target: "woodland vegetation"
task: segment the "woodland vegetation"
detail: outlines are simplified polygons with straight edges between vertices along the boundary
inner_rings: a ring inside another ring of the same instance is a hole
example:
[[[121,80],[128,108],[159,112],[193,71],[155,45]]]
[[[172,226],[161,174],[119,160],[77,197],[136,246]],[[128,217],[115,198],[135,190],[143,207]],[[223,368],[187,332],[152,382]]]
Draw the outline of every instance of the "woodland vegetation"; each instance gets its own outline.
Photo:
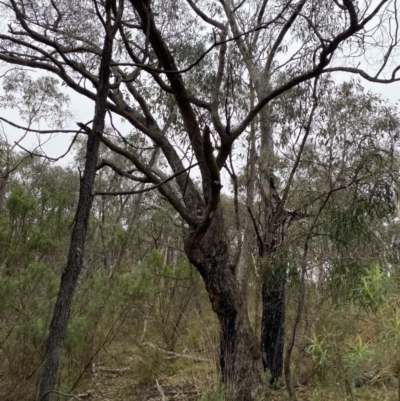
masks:
[[[146,0],[3,0],[0,9],[5,21],[0,33],[1,82],[0,105],[0,391],[1,400],[59,400],[67,398],[99,400],[162,399],[217,401],[400,399],[400,224],[398,207],[400,120],[398,106],[363,88],[362,79],[388,85],[400,80],[398,3],[394,0],[356,2],[352,0],[246,0],[242,1]],[[71,136],[70,165],[60,165],[38,145],[35,149],[25,149],[22,138],[36,134],[41,142],[54,133]],[[84,122],[76,121],[73,111],[73,91],[94,103],[94,114]],[[9,129],[21,131],[20,140],[9,141]],[[9,119],[6,110],[17,111],[19,119]],[[347,73],[345,81],[338,81],[338,72]]]

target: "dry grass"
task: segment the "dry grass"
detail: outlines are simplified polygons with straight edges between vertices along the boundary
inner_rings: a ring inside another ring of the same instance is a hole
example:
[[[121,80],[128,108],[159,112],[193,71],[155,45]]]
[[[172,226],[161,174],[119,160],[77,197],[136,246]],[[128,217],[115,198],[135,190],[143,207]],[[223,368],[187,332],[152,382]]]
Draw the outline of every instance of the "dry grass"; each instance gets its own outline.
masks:
[[[213,395],[205,397],[206,394],[213,394],[212,390],[217,380],[216,371],[214,362],[195,362],[189,358],[181,358],[173,360],[165,360],[164,355],[147,347],[133,347],[128,351],[125,344],[114,344],[111,352],[101,354],[90,372],[75,393],[84,393],[89,389],[93,391],[90,401],[140,401],[144,400],[153,401],[195,401],[199,400],[222,401],[222,399]],[[298,401],[341,401],[352,400],[343,383],[333,387],[328,385],[322,386],[315,382],[305,386],[296,387]],[[358,401],[392,401],[397,400],[397,379],[379,378],[376,382],[372,382],[356,391]],[[265,394],[257,401],[285,401],[289,398],[283,385],[279,390],[265,389]],[[160,394],[160,386],[165,397]]]

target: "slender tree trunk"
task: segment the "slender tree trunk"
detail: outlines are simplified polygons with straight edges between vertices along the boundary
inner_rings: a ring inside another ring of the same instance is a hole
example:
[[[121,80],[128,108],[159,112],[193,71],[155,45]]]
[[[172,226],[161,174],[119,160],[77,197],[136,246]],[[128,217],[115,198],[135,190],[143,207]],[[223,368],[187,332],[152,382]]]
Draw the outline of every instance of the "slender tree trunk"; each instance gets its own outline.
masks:
[[[244,224],[244,231],[242,245],[240,252],[237,269],[237,276],[243,297],[243,299],[247,305],[247,293],[252,252],[255,237],[253,224],[248,210],[252,209],[254,202],[257,157],[256,146],[256,122],[253,120],[251,124],[250,137],[250,147],[248,157],[247,175],[246,202],[247,210],[245,211]],[[253,86],[251,89],[251,96],[250,100],[252,109],[254,106],[255,98]]]
[[[46,352],[44,368],[41,380],[38,401],[49,401],[54,388],[63,345],[66,335],[71,306],[79,275],[82,265],[84,248],[89,217],[93,199],[92,191],[96,173],[96,169],[99,149],[105,122],[106,104],[109,88],[110,64],[111,60],[113,39],[110,33],[111,29],[110,4],[108,3],[109,8],[108,12],[107,27],[100,68],[95,107],[95,115],[92,130],[87,129],[88,135],[84,173],[81,181],[79,198],[66,266],[62,276],[46,346]]]
[[[54,387],[63,345],[65,339],[72,301],[82,264],[87,227],[92,203],[92,191],[95,175],[97,158],[100,141],[100,137],[102,130],[95,131],[88,137],[85,168],[80,188],[80,193],[75,222],[72,234],[67,263],[61,279],[60,287],[55,306],[46,347],[46,360],[40,386],[39,397],[39,401],[46,401],[50,400],[50,394]]]
[[[274,144],[272,136],[272,125],[270,119],[270,106],[264,108],[260,115],[261,136],[259,169],[260,173],[260,190],[263,200],[264,206],[263,245],[260,253],[262,269],[261,273],[263,278],[262,293],[262,310],[261,351],[263,359],[264,370],[270,370],[272,385],[282,374],[285,331],[285,272],[277,271],[266,264],[272,262],[270,257],[283,243],[284,230],[280,226],[280,220],[277,214],[281,200],[275,188],[273,171],[274,161]],[[259,89],[258,96],[262,95],[266,89]]]
[[[298,300],[297,311],[290,336],[287,344],[284,363],[284,372],[285,380],[289,396],[289,401],[296,401],[296,396],[294,384],[290,364],[291,366],[291,357],[292,353],[295,343],[297,328],[300,323],[301,318],[304,307],[305,297],[305,290],[306,292],[305,283],[307,262],[308,248],[308,243],[309,237],[307,237],[304,247],[304,249],[301,266],[301,273],[299,291]]]
[[[254,299],[254,309],[255,313],[254,330],[256,341],[259,341],[258,342],[260,346],[261,332],[262,310],[262,301],[261,297],[262,293],[262,284],[260,280],[259,280],[255,283],[255,287],[254,292],[255,292]],[[260,351],[261,353],[261,349],[259,346]]]
[[[226,399],[230,401],[251,401],[260,388],[260,371],[258,367],[257,359],[259,352],[256,345],[248,317],[247,309],[240,291],[238,282],[228,265],[228,249],[222,212],[218,211],[206,235],[200,243],[195,244],[185,241],[185,250],[187,255],[203,277],[213,310],[216,314],[220,325],[220,366],[222,379],[226,390]]]
[[[3,167],[4,167],[3,171],[0,171],[0,215],[3,211],[5,206],[6,192],[7,186],[10,178],[10,174],[14,171],[20,163],[16,163],[18,164],[12,168],[10,165],[11,153],[16,145],[14,145],[10,150],[7,146],[6,149],[6,153]]]
[[[8,173],[2,174],[1,172],[0,174],[0,214],[3,211],[5,203],[5,198],[6,190],[8,179]]]

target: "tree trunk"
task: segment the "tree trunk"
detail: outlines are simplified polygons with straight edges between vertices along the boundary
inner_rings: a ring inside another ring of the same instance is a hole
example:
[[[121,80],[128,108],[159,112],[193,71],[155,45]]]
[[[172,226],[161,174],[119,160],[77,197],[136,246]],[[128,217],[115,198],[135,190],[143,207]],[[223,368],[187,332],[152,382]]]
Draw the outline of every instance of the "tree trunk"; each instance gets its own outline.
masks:
[[[274,145],[272,133],[272,124],[270,116],[270,107],[266,106],[260,113],[260,120],[261,136],[259,165],[260,183],[260,190],[264,205],[264,221],[262,237],[263,245],[260,250],[260,256],[264,267],[261,273],[264,280],[262,287],[262,312],[261,351],[263,360],[264,370],[270,370],[272,385],[282,375],[285,326],[285,274],[281,272],[274,272],[266,264],[271,262],[269,257],[282,245],[284,237],[283,227],[280,226],[280,219],[277,214],[281,200],[276,190],[274,180]],[[267,81],[262,88],[260,85],[257,89],[259,98],[267,92]]]
[[[281,278],[275,278],[263,284],[262,289],[262,299],[263,307],[261,341],[261,346],[264,370],[268,370],[271,375],[270,384],[274,384],[278,378],[282,376],[283,361],[285,313],[285,280]]]
[[[99,149],[105,122],[106,104],[109,88],[110,64],[111,60],[113,39],[110,35],[110,10],[108,10],[107,28],[100,68],[95,107],[95,113],[92,130],[82,124],[82,128],[87,130],[88,136],[86,154],[85,167],[80,186],[79,198],[73,231],[72,232],[67,264],[62,276],[46,346],[45,363],[40,385],[38,401],[49,401],[54,388],[63,345],[66,336],[69,317],[74,293],[82,266],[84,248],[89,217],[93,199],[92,191],[96,173],[96,169]]]
[[[192,243],[188,237],[185,241],[185,251],[190,261],[198,270],[203,277],[213,310],[217,315],[220,327],[220,363],[221,375],[226,391],[226,399],[230,401],[251,401],[260,388],[260,378],[261,373],[258,367],[257,358],[259,354],[249,320],[246,306],[243,300],[237,280],[228,265],[228,249],[222,212],[218,211],[208,231],[200,243]]]
[[[253,120],[251,124],[250,135],[250,147],[248,156],[247,169],[246,202],[247,210],[245,211],[244,222],[244,234],[237,267],[237,276],[244,301],[247,305],[247,293],[249,277],[249,273],[255,236],[253,223],[249,212],[254,204],[256,173],[257,152],[256,147],[256,122]],[[250,100],[251,108],[253,108],[255,103],[254,94],[254,90],[251,83]]]
[[[0,171],[0,212],[1,214],[4,208],[5,202],[6,189],[8,178],[8,173],[2,174]]]
[[[41,381],[38,401],[49,401],[51,393],[54,387],[64,341],[66,336],[67,328],[73,297],[82,265],[84,248],[87,228],[92,202],[92,191],[95,175],[97,158],[100,141],[101,130],[88,137],[85,168],[80,188],[80,193],[74,228],[71,236],[71,240],[67,263],[61,279],[60,287],[55,306],[52,320],[46,346],[46,359]]]
[[[262,287],[262,295],[261,350],[263,362],[264,370],[270,372],[271,377],[270,384],[273,385],[282,375],[284,359],[285,323],[285,295],[286,271],[284,266],[280,267],[274,266],[274,254],[282,244],[284,239],[284,226],[276,222],[277,217],[276,214],[280,200],[273,187],[271,196],[272,202],[265,208],[268,212],[264,244],[260,252],[263,282]]]

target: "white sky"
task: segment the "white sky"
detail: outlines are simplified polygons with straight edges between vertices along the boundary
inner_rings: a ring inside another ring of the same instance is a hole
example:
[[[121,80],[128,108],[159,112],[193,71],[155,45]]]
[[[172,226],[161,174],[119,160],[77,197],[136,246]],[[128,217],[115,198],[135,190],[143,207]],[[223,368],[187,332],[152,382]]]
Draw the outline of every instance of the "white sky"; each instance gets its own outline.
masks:
[[[400,82],[397,82],[389,84],[381,84],[369,82],[362,79],[361,81],[364,87],[369,90],[373,91],[373,92],[382,94],[383,97],[388,99],[394,104],[400,100]]]

